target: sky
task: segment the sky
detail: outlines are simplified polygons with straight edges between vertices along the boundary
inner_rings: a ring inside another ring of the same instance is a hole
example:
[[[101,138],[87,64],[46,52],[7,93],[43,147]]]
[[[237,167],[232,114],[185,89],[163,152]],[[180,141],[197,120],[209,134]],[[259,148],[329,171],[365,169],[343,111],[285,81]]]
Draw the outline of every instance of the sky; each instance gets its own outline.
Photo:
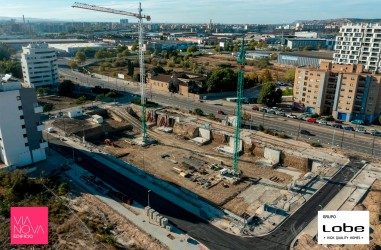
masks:
[[[381,18],[381,0],[190,0],[186,1],[176,0],[142,0],[142,4],[143,14],[150,15],[153,23],[208,23],[212,19],[213,23],[242,24],[269,24],[290,23],[297,20],[316,20],[347,17],[354,18]],[[0,16],[5,17],[20,17],[24,14],[26,18],[38,18],[71,21],[100,21],[109,22],[118,21],[122,18],[126,18],[133,22],[137,22],[131,17],[125,17],[111,14],[73,8],[70,6],[75,2],[68,0],[0,0]],[[137,12],[139,2],[124,0],[115,0],[111,1],[107,0],[76,0],[82,3],[90,4],[132,12]]]

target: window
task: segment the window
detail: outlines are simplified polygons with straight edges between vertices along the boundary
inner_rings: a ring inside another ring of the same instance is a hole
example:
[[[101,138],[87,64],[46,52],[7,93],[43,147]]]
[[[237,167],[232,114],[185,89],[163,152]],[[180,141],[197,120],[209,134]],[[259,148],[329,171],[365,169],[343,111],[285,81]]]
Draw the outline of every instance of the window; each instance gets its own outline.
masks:
[[[29,146],[28,143],[25,143],[25,147],[28,147]]]
[[[354,90],[349,90],[350,93],[354,92],[352,91]]]
[[[320,76],[320,74],[317,74],[317,76]]]
[[[350,86],[353,87],[354,85],[355,84],[351,83]]]
[[[319,88],[319,85],[315,85],[315,88]]]
[[[339,90],[342,92],[343,92],[346,90],[344,89]]]
[[[16,96],[16,99],[19,100],[20,100],[20,96]]]
[[[22,114],[20,117],[21,120],[25,118],[24,117]]]
[[[348,99],[351,99],[352,97],[353,96],[348,96]]]
[[[23,137],[26,138],[27,136],[27,134],[23,134]]]
[[[346,110],[350,110],[350,108],[346,108]]]
[[[351,77],[351,80],[355,80],[355,78],[353,77]]]
[[[22,106],[18,106],[18,110],[22,110]]]
[[[24,125],[22,125],[22,129],[25,129],[27,127]]]
[[[313,104],[316,104],[316,102],[313,102]]]

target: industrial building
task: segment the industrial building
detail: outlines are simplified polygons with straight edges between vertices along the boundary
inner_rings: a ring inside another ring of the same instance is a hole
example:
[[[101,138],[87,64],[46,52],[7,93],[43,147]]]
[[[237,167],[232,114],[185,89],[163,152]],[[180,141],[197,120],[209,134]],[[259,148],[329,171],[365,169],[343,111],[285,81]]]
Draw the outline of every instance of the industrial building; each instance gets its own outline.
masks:
[[[45,127],[40,121],[40,114],[43,110],[41,106],[38,106],[35,88],[23,88],[20,81],[12,79],[10,75],[0,77],[0,161],[7,166],[23,166],[38,162],[46,159],[45,149],[49,145],[42,139],[42,131]]]
[[[103,43],[64,43],[62,44],[49,44],[49,47],[61,52],[66,52],[70,54],[72,54],[76,53],[79,49],[92,48],[98,50],[99,50],[105,47],[107,45]]]
[[[334,60],[336,63],[351,64],[361,64],[365,65],[365,68],[371,70],[381,70],[381,24],[357,24],[353,25],[346,25],[340,28],[340,32],[336,39],[336,44],[335,49]]]
[[[324,48],[333,49],[334,47],[335,41],[333,40],[328,39],[308,38],[289,38],[285,40],[287,40],[287,45],[285,45],[291,49],[297,49],[301,48],[308,47],[311,49],[315,49]]]
[[[347,121],[358,119],[368,122],[372,122],[380,116],[381,112],[381,74],[377,74],[364,69],[364,65],[351,65],[333,64],[328,61],[322,61],[319,68],[315,67],[300,67],[296,69],[294,87],[294,106],[298,108],[312,113],[332,115],[336,119]]]
[[[279,64],[286,65],[295,66],[297,67],[309,65],[310,66],[317,66],[317,68],[320,64],[321,60],[332,60],[333,58],[333,53],[328,51],[327,52],[323,52],[319,51],[320,52],[310,51],[305,51],[301,52],[279,53],[277,61]]]
[[[48,44],[44,43],[39,44],[30,44],[26,47],[23,47],[23,51],[21,57],[22,70],[24,79],[24,83],[30,87],[37,87],[50,85],[54,85],[58,84],[59,80],[58,68],[56,52],[52,49],[48,48]]]

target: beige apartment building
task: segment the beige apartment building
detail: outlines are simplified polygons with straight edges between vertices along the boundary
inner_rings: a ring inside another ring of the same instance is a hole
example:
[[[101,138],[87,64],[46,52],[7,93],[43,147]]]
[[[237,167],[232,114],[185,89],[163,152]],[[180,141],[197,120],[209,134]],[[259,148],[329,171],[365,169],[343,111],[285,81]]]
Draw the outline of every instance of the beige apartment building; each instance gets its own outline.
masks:
[[[319,67],[300,67],[296,69],[294,85],[294,107],[305,111],[322,115],[331,115],[336,119],[347,121],[358,119],[371,122],[378,118],[381,113],[381,74],[376,74],[376,72],[365,70],[363,65],[332,64],[330,61],[322,61]]]

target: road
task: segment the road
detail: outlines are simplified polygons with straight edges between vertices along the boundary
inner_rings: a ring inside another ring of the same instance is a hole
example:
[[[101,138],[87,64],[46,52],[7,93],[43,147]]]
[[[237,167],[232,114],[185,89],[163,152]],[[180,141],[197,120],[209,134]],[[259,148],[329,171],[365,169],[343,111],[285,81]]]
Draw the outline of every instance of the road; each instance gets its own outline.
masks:
[[[360,170],[363,165],[360,160],[352,159],[350,163],[342,168],[324,187],[302,206],[302,208],[292,215],[279,227],[269,235],[262,237],[240,237],[229,234],[215,227],[167,200],[152,192],[150,194],[150,205],[160,213],[169,218],[171,222],[194,238],[200,241],[211,249],[231,250],[236,249],[258,249],[275,250],[288,249],[292,241],[305,226],[316,216],[320,206],[324,207],[356,173]],[[68,158],[79,157],[83,160],[76,163],[120,191],[132,197],[141,204],[147,205],[147,188],[144,187],[109,168],[102,163],[88,156],[79,150],[72,148],[63,142],[56,140],[50,140],[50,146],[56,151]]]
[[[257,126],[263,124],[265,128],[276,129],[284,132],[291,137],[311,141],[318,142],[327,146],[341,148],[359,153],[363,153],[380,157],[381,155],[381,137],[375,137],[370,135],[366,135],[340,129],[335,129],[329,126],[320,126],[303,121],[275,116],[276,115],[265,115],[263,118],[263,113],[255,111],[251,111],[249,105],[244,105],[245,110],[251,117],[251,122],[247,121],[242,124]],[[197,108],[201,109],[206,115],[211,113],[216,115],[218,110],[222,110],[229,115],[233,115],[235,111],[234,105],[227,105],[219,106],[184,97],[180,96],[154,92],[147,90],[146,95],[148,99],[161,104],[179,108],[186,110],[193,110]],[[110,80],[110,81],[93,78],[87,75],[65,68],[60,68],[60,74],[84,86],[99,86],[103,85],[108,88],[128,92],[139,95],[140,87],[135,83],[131,82],[128,86],[120,80]],[[315,136],[306,136],[297,132],[303,129],[308,131]],[[218,115],[216,116],[224,119],[224,116]]]

